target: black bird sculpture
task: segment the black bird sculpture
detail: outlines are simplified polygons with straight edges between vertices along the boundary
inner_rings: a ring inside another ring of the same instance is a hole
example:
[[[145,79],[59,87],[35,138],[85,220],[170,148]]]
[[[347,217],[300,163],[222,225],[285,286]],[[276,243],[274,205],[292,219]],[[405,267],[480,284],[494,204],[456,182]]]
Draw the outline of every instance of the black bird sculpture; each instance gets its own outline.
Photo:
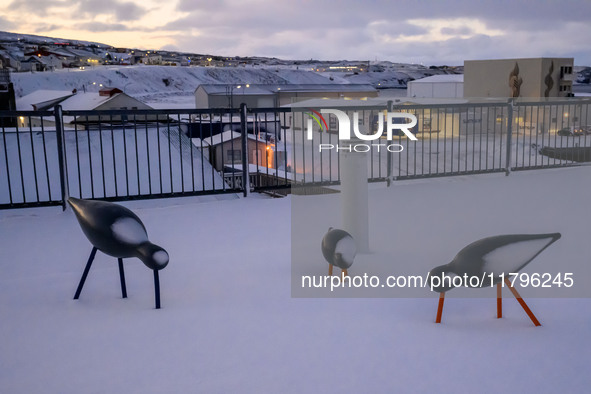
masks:
[[[352,236],[346,231],[330,227],[328,231],[323,238],[321,246],[322,252],[324,257],[329,264],[329,275],[332,276],[333,266],[337,266],[345,276],[348,275],[347,269],[353,264],[357,251],[355,242]]]
[[[77,219],[84,233],[93,246],[92,250],[75,294],[74,299],[78,299],[86,279],[97,250],[118,259],[121,286],[123,299],[127,297],[123,262],[123,258],[137,257],[149,268],[153,270],[154,277],[156,310],[160,308],[160,291],[158,271],[166,267],[169,261],[169,255],[164,249],[150,242],[145,227],[139,217],[130,210],[118,204],[103,201],[85,200],[69,197],[68,202],[73,209]]]

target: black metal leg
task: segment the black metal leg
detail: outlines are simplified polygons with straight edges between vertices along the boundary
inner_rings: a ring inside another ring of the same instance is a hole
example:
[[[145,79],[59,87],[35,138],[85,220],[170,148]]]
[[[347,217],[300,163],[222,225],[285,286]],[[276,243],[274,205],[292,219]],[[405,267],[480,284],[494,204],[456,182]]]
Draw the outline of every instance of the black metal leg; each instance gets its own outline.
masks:
[[[78,299],[79,297],[87,277],[94,258],[98,249],[95,247],[93,247],[87,263],[84,270],[83,274],[81,278],[75,294],[74,299]]]
[[[154,274],[155,297],[155,307],[156,309],[160,309],[160,290],[159,277],[158,270],[153,270]]]
[[[118,262],[120,278],[122,295],[122,298],[127,298],[127,295],[125,277],[123,264],[123,260],[122,258],[118,258]]]

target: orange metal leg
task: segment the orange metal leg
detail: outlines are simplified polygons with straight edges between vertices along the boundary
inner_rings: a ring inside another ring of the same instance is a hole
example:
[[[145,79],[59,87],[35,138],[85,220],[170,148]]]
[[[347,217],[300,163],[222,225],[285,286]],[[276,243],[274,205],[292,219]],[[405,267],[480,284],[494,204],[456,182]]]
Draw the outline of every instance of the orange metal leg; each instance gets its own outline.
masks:
[[[437,309],[436,323],[441,323],[442,314],[444,302],[445,292],[441,292],[439,297],[438,310]]]
[[[347,269],[343,269],[342,272],[341,271],[343,277],[346,276],[348,276],[348,272]]]
[[[497,318],[502,318],[502,285],[503,284],[499,283],[497,285]]]
[[[333,275],[333,265],[331,264],[329,264],[329,269],[328,273],[330,277],[331,276]]]
[[[530,318],[535,326],[541,326],[541,324],[530,309],[517,291],[511,284],[509,280],[505,277],[505,284],[507,285],[514,296],[520,304],[524,310]]]

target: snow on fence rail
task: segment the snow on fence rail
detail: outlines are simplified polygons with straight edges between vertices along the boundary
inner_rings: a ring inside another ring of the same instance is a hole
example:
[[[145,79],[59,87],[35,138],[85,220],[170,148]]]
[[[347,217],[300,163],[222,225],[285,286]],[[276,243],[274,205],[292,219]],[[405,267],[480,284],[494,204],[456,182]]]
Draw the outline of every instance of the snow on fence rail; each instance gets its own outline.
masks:
[[[333,185],[340,183],[340,151],[336,148],[319,150],[319,145],[338,147],[338,122],[330,115],[326,115],[327,124],[321,129],[314,122],[310,140],[306,125],[311,113],[307,107],[247,109],[174,110],[63,111],[58,106],[52,111],[0,111],[0,208],[48,205],[64,205],[67,196],[111,200],[224,193],[237,193],[289,187],[294,184]],[[354,111],[358,113],[359,130],[363,133],[375,133],[378,126],[377,118],[385,111],[407,112],[417,116],[417,125],[411,130],[418,140],[414,142],[403,135],[394,136],[392,142],[380,138],[367,153],[369,182],[426,177],[495,172],[574,165],[591,161],[591,100],[571,100],[549,102],[505,102],[416,105],[346,107],[341,108],[352,120]],[[388,143],[397,144],[399,151],[389,151],[385,147]]]

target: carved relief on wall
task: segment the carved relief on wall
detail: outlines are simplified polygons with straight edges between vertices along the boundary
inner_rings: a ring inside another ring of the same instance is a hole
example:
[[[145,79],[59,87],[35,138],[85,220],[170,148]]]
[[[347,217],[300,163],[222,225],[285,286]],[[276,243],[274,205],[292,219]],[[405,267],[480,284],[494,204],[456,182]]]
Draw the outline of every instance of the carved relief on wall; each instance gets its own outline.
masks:
[[[552,61],[547,75],[545,76],[545,80],[544,80],[546,87],[544,95],[545,97],[549,97],[550,92],[552,88],[554,85],[554,81],[552,77],[552,74],[554,70],[554,62]]]
[[[519,77],[519,68],[517,63],[515,63],[515,67],[514,68],[511,72],[509,76],[509,86],[511,89],[511,97],[519,97],[520,95],[520,89],[522,82],[523,82],[521,77]]]

